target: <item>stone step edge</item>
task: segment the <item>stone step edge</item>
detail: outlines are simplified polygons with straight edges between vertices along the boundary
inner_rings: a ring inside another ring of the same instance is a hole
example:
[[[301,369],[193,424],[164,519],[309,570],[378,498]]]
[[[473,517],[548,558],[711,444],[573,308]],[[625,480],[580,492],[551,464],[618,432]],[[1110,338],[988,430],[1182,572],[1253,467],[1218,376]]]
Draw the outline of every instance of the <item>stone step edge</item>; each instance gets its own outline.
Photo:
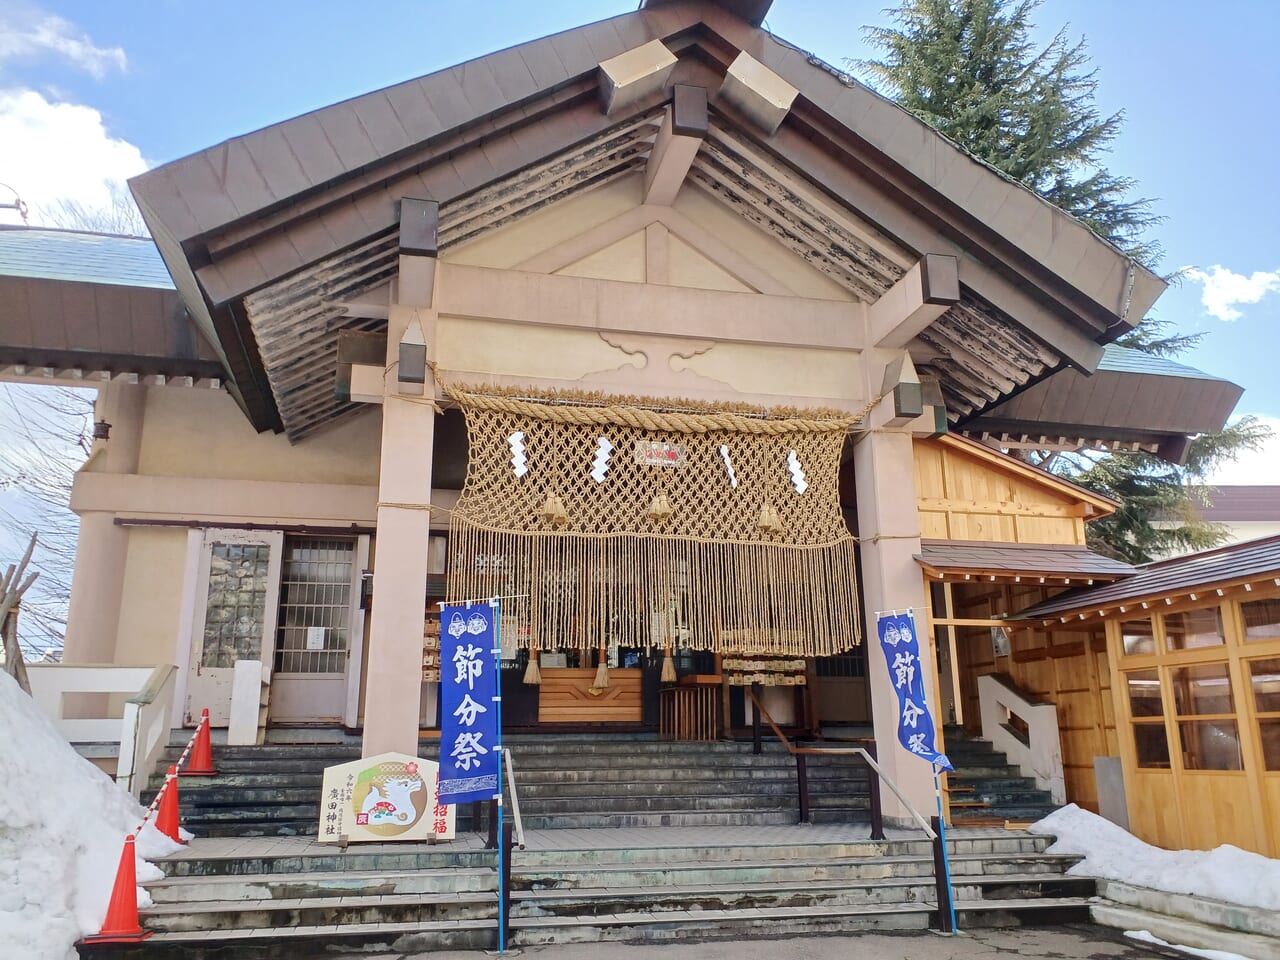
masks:
[[[471,892],[388,894],[269,899],[188,901],[175,903],[159,903],[139,910],[139,916],[144,919],[188,915],[212,915],[245,913],[259,911],[329,909],[345,907],[358,908],[453,904],[497,904],[497,890]]]
[[[1094,923],[1123,931],[1144,930],[1171,944],[1205,950],[1217,950],[1256,960],[1280,960],[1280,938],[1240,932],[1130,906],[1119,905],[1109,902],[1095,902],[1091,904],[1090,917]]]
[[[785,861],[736,861],[711,864],[683,861],[667,864],[624,864],[620,863],[571,865],[513,865],[513,876],[523,878],[533,876],[542,877],[559,874],[612,874],[632,872],[693,872],[701,870],[735,871],[757,869],[775,869],[781,866],[790,869],[808,869],[844,866],[873,866],[900,867],[932,863],[932,856],[920,856],[904,855],[892,857],[864,857]],[[1025,856],[997,857],[987,854],[951,854],[950,862],[1003,862],[1029,859]],[[1050,864],[1057,863],[1068,866],[1075,861],[1074,857],[1054,854],[1047,858],[1064,857],[1060,860],[1047,859]]]
[[[794,880],[780,881],[760,880],[668,884],[658,887],[632,884],[618,887],[576,886],[513,890],[512,900],[535,902],[574,900],[586,901],[643,896],[670,899],[688,895],[730,895],[743,892],[837,892],[871,887],[932,888],[936,883],[931,873],[912,876]],[[144,915],[168,915],[181,912],[185,906],[196,912],[244,912],[251,909],[284,908],[305,908],[314,903],[332,906],[354,906],[376,901],[386,904],[476,902],[496,899],[496,887],[484,890],[365,895],[355,891],[300,898],[256,898],[165,901],[143,909]],[[1091,878],[1069,877],[1056,873],[1026,874],[966,874],[952,877],[952,887],[995,886],[1003,884],[1071,882],[1088,883]],[[328,874],[325,879],[365,879],[385,881],[420,876],[415,870],[394,873]],[[150,891],[160,887],[171,889],[182,885],[156,881],[145,885]],[[246,876],[242,878],[226,878],[225,882],[241,881],[247,885],[261,884],[262,880]],[[472,874],[494,877],[493,870],[476,870]],[[283,877],[277,877],[276,882],[290,882]],[[307,881],[315,883],[317,876],[310,876]]]
[[[345,880],[374,879],[383,880],[425,876],[460,877],[483,876],[494,877],[496,870],[492,867],[469,867],[440,866],[389,870],[341,871],[325,871],[255,874],[227,874],[166,876],[159,879],[141,882],[139,886],[149,890],[213,884],[241,883],[246,885],[276,883],[315,883],[330,880]]]
[[[333,941],[345,936],[369,934],[451,933],[470,930],[477,931],[493,930],[496,926],[495,919],[465,919],[467,920],[374,922],[342,925],[303,925],[279,928],[247,928],[183,931],[156,931],[145,943],[152,944],[202,942],[221,943],[227,941],[242,943],[248,941],[308,940],[318,938]]]
[[[1274,938],[1280,943],[1280,911],[1231,903],[1193,894],[1167,892],[1131,883],[1107,879],[1097,879],[1099,897],[1115,904],[1137,908],[1234,932]]]
[[[663,867],[685,864],[704,867],[708,864],[731,866],[747,864],[830,864],[848,861],[867,862],[895,861],[903,858],[915,860],[931,859],[931,844],[927,839],[902,838],[884,841],[860,840],[837,842],[815,840],[811,843],[746,844],[714,847],[714,852],[723,855],[709,861],[701,852],[709,848],[682,846],[644,848],[643,853],[657,856],[664,852],[686,853],[695,858],[664,861]],[[154,862],[160,867],[192,861],[222,863],[249,860],[265,861],[318,859],[332,857],[377,856],[497,856],[495,851],[480,849],[452,849],[443,843],[419,849],[394,848],[390,850],[350,848],[344,853],[337,845],[305,851],[260,855],[237,853],[200,855],[192,847],[178,856],[156,858]],[[984,851],[956,850],[955,844],[1005,839],[952,837],[948,842],[950,857],[1005,860],[1031,858],[1073,863],[1080,861],[1079,855],[1031,850]],[[519,856],[578,855],[602,856],[611,855],[624,856],[634,851],[624,847],[540,847],[523,850]],[[871,853],[849,852],[836,855],[808,856],[806,852],[830,850],[833,846],[875,849],[878,844],[911,846],[899,853]],[[593,869],[626,868],[652,865],[645,861],[606,860],[581,864]],[[794,851],[780,856],[759,856],[761,850]],[[733,857],[732,853],[746,853],[755,855]],[[515,863],[517,873],[524,868]]]
[[[821,856],[807,855],[808,850],[829,850],[830,844],[815,843],[800,849],[791,844],[777,845],[778,851],[795,850],[781,856],[759,857],[760,847],[721,848],[716,852],[745,851],[757,856],[706,858],[693,854],[694,858],[663,861],[643,860],[626,861],[615,859],[592,861],[532,864],[512,863],[516,873],[532,870],[562,869],[622,870],[656,866],[663,869],[696,868],[737,868],[750,865],[773,866],[839,865],[847,862],[882,863],[930,860],[932,855],[927,841],[899,841],[912,843],[918,852],[909,849],[898,853],[851,853]],[[223,863],[247,860],[268,861],[316,859],[347,856],[481,856],[496,857],[496,852],[480,849],[465,850],[433,849],[418,851],[360,851],[343,853],[336,847],[312,853],[268,855],[219,855],[158,858],[154,862],[163,869],[166,865],[187,863],[192,861]],[[1029,850],[990,851],[956,850],[953,845],[948,853],[951,859],[975,859],[1001,861],[1031,859],[1072,864],[1080,860],[1079,855]],[[535,856],[541,860],[550,855],[586,856],[595,857],[606,855],[626,856],[627,848],[539,848],[522,851],[519,856]],[[665,851],[687,852],[689,848],[666,847],[646,849],[644,853],[657,855]],[[403,869],[452,869],[451,864],[436,866]],[[311,875],[301,863],[296,875]],[[203,874],[204,877],[238,876],[234,874]],[[183,877],[165,877],[169,879],[187,879]]]
[[[836,905],[820,907],[786,907],[733,910],[668,911],[669,914],[683,914],[679,917],[647,912],[626,913],[603,916],[549,917],[511,917],[512,929],[568,927],[603,927],[695,923],[704,921],[784,919],[909,914],[938,910],[936,901],[921,901],[904,903]],[[1066,907],[1089,907],[1088,898],[1065,897],[1061,898],[1016,899],[989,901],[964,901],[956,904],[957,912],[981,912],[995,910],[1009,910],[1054,909]]]
[[[714,883],[693,883],[656,887],[635,885],[612,887],[571,887],[513,891],[511,899],[533,903],[580,900],[584,901],[645,897],[667,899],[690,895],[731,895],[744,892],[765,893],[777,891],[787,893],[796,892],[835,893],[866,888],[925,888],[932,891],[936,885],[933,874],[908,877],[774,881],[743,881],[727,885]],[[975,874],[952,878],[952,887],[997,886],[1008,883],[1088,883],[1091,878],[1065,877],[1061,874],[1045,873],[1041,874],[997,875]],[[969,904],[985,898],[963,898],[957,902]]]
[[[793,869],[800,870],[838,866],[929,866],[933,860],[927,856],[898,856],[894,857],[853,857],[816,860],[794,860],[733,861],[713,864],[685,861],[672,864],[586,864],[579,866],[513,866],[513,877],[526,881],[564,874],[594,874],[695,872],[699,870],[733,872],[757,869]],[[317,882],[366,878],[389,879],[423,876],[494,876],[494,867],[429,867],[418,869],[298,872],[265,874],[211,874],[168,877],[142,884],[146,888],[168,889],[206,885],[237,883],[248,885],[288,882]],[[1016,874],[965,873],[953,876],[953,886],[958,875],[966,884],[983,880],[990,883],[1059,879],[1067,876],[1062,872],[1047,871],[1042,873]],[[1028,857],[998,858],[982,854],[956,854],[950,858],[952,862],[978,863],[1024,860]],[[1033,855],[1032,859],[1053,864],[1069,865],[1078,858],[1062,854]],[[563,893],[569,890],[587,892],[622,888],[583,886],[568,888],[544,888],[547,893]],[[926,875],[866,879],[881,884],[908,883]],[[806,883],[811,886],[829,881],[739,881],[735,885]],[[844,878],[828,882],[850,884],[858,880]],[[1087,880],[1092,878],[1069,877],[1073,880]]]
[[[512,916],[509,923],[513,929],[560,927],[601,927],[662,924],[674,925],[694,921],[783,919],[918,913],[937,910],[937,900],[923,899],[888,903],[865,903],[693,910],[639,911],[602,915]],[[304,936],[306,931],[318,931],[337,938],[344,934],[375,933],[394,929],[433,931],[464,929],[483,929],[495,923],[490,917],[440,921],[386,921],[320,925],[302,925],[284,928],[222,928],[188,931],[156,931],[156,939],[239,939],[260,935],[279,935]],[[1088,897],[1047,897],[986,900],[958,900],[954,904],[957,914],[1002,910],[1038,910],[1092,906]],[[314,905],[267,901],[263,905],[230,910],[140,911],[141,920],[184,912],[190,914],[240,913],[272,909],[295,910],[332,908],[338,904],[324,900]],[[437,902],[424,898],[403,900],[402,905]],[[375,898],[367,898],[370,906],[389,906],[398,904],[374,903]],[[1255,954],[1252,960],[1272,960]],[[496,903],[495,895],[488,902]]]

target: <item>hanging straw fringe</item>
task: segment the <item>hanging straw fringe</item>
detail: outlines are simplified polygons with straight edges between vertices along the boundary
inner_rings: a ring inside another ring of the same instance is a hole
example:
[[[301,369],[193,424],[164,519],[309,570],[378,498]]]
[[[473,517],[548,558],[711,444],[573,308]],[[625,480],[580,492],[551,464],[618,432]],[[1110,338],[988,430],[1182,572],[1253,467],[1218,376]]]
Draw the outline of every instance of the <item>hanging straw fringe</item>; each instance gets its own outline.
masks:
[[[723,653],[823,656],[848,650],[861,642],[854,573],[855,545],[843,519],[837,481],[848,416],[835,429],[822,417],[790,417],[784,422],[722,412],[632,415],[635,408],[557,406],[512,398],[481,398],[455,390],[466,415],[470,455],[466,483],[450,520],[449,597],[525,594],[504,604],[504,614],[519,622],[524,644],[584,650],[607,646],[652,647],[656,622],[668,630],[673,601],[680,612],[681,646]],[[522,431],[525,471],[515,473],[509,437]],[[793,454],[809,483],[798,491],[787,463]],[[731,474],[720,447],[730,451]]]

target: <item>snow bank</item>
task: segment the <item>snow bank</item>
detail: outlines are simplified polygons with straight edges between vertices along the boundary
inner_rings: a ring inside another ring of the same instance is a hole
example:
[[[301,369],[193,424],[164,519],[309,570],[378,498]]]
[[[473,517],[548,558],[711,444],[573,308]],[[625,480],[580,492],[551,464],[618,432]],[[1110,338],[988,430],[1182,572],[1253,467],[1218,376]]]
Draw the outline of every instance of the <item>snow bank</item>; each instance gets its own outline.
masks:
[[[134,830],[144,814],[143,808],[94,765],[79,756],[11,677],[0,671],[0,942],[4,956],[31,960],[71,960],[76,956],[72,945],[81,935],[98,932],[104,918],[125,836]],[[161,871],[141,858],[162,856],[180,848],[149,825],[137,841],[139,881],[158,878]],[[139,890],[140,903],[148,903],[145,891]]]
[[[1133,939],[1160,946],[1172,948],[1182,952],[1210,960],[1249,960],[1241,955],[1224,951],[1200,949],[1184,945],[1171,943],[1155,936],[1145,929],[1136,931],[1124,931],[1124,935]]]
[[[1026,829],[1032,833],[1057,837],[1049,852],[1081,855],[1086,859],[1069,869],[1068,873],[1115,880],[1171,893],[1191,894],[1246,906],[1280,910],[1280,862],[1227,844],[1210,851],[1181,850],[1171,851],[1149,845],[1113,823],[1072,804],[1058,810]]]

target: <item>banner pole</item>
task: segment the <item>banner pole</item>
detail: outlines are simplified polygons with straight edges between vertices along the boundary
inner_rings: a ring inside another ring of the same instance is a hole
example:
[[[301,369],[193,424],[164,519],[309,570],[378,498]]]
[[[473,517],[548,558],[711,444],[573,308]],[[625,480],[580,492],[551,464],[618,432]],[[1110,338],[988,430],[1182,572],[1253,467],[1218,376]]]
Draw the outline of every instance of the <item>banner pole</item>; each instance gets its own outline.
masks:
[[[503,798],[503,779],[502,762],[499,758],[496,795],[498,886],[498,955],[505,955],[506,923],[506,902],[504,859],[506,855],[503,826],[504,819]],[[503,745],[502,730],[501,651],[501,620],[499,599],[495,597],[489,600],[494,628],[492,653],[494,666],[495,684],[493,700],[497,733],[497,751],[500,759]]]
[[[943,857],[944,875],[948,893],[948,905],[950,916],[950,927],[952,936],[958,935],[949,861],[949,855],[947,851],[946,831],[938,766],[932,766],[938,815],[938,831]]]

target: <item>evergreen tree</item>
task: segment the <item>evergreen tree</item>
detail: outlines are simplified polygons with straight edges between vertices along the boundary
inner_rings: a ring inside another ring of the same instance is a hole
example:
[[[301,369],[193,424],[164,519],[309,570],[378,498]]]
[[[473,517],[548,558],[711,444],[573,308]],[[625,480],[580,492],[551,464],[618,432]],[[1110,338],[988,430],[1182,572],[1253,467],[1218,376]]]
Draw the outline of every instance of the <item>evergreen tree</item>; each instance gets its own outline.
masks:
[[[1095,103],[1097,72],[1090,68],[1083,39],[1070,43],[1063,28],[1041,49],[1031,41],[1032,16],[1040,0],[906,0],[889,14],[892,25],[866,27],[866,34],[884,58],[853,63],[873,85],[984,162],[1068,212],[1137,261],[1154,270],[1160,249],[1146,233],[1158,221],[1148,199],[1133,199],[1134,180],[1109,173],[1102,160],[1123,125],[1121,113],[1104,116]],[[1165,553],[1207,548],[1223,541],[1223,529],[1199,520],[1195,508],[1199,492],[1188,483],[1203,480],[1218,463],[1263,445],[1271,431],[1248,416],[1219,433],[1195,438],[1182,468],[1141,452],[1100,455],[1029,454],[1028,459],[1122,503],[1115,515],[1089,524],[1090,544],[1097,550],[1130,562],[1143,563]],[[1195,345],[1200,337],[1171,331],[1165,321],[1147,319],[1119,343],[1157,356],[1172,357]]]

